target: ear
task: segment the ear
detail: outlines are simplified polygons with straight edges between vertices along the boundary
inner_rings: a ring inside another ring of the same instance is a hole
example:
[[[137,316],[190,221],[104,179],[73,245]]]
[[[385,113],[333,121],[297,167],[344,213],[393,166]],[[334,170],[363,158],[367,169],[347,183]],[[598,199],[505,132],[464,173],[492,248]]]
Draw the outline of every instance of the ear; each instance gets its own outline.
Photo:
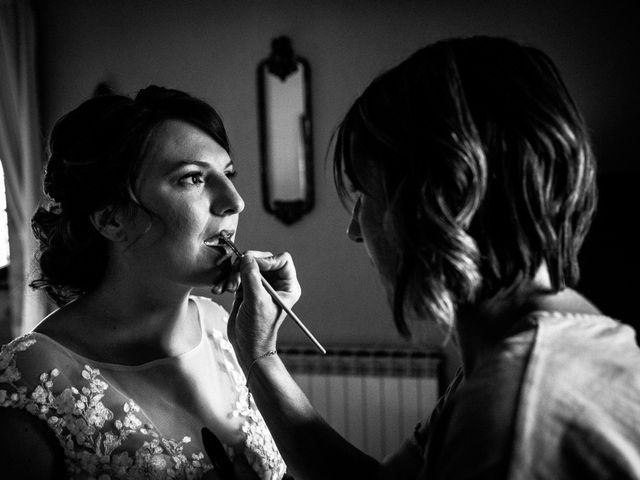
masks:
[[[94,212],[90,216],[91,222],[98,232],[106,238],[114,242],[127,242],[127,234],[122,221],[122,210],[114,206],[108,206]]]

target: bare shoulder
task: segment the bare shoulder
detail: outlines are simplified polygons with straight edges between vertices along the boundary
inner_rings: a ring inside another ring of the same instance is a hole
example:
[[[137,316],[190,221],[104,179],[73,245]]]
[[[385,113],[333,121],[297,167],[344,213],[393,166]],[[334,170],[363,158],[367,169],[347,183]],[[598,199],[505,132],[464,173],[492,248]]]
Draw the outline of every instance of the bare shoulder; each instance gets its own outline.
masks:
[[[2,476],[8,478],[35,479],[53,479],[64,478],[66,470],[64,464],[64,453],[54,434],[49,428],[44,421],[24,411],[13,408],[2,407],[0,411],[0,423],[3,427],[0,437],[0,462],[2,466]]]
[[[68,329],[70,324],[75,323],[77,314],[73,313],[75,309],[72,303],[59,308],[58,308],[46,316],[34,329],[35,332],[47,335],[52,336],[61,331]]]
[[[35,332],[45,335],[58,343],[75,352],[90,358],[93,352],[88,346],[88,340],[96,337],[95,333],[91,331],[94,323],[86,321],[86,316],[82,310],[78,308],[78,302],[76,301],[59,308],[48,315],[34,328]]]

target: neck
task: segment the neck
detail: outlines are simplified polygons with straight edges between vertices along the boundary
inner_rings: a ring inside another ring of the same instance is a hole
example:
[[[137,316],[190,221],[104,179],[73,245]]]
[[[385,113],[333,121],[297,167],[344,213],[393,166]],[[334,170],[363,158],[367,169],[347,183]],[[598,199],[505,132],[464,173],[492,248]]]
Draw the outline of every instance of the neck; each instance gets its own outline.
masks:
[[[112,280],[107,276],[99,286],[79,299],[72,306],[73,318],[78,319],[73,328],[78,329],[80,338],[87,339],[86,344],[90,350],[95,350],[92,339],[99,339],[100,349],[111,363],[137,364],[182,353],[194,347],[200,339],[200,333],[195,306],[189,303],[190,288],[171,288],[147,282]]]
[[[160,298],[156,295],[150,295],[146,292],[140,292],[136,295],[132,292],[119,292],[103,286],[86,295],[80,301],[96,312],[101,312],[101,315],[97,315],[93,327],[100,327],[120,330],[126,332],[127,338],[161,338],[171,332],[187,319],[188,313],[188,291],[176,296]]]
[[[516,321],[528,312],[545,308],[542,300],[546,298],[552,298],[562,293],[553,292],[547,269],[543,264],[533,279],[523,281],[514,286],[501,290],[491,298],[464,308],[459,312],[456,322],[456,333],[461,355],[464,370],[467,375],[473,370],[484,350],[494,345],[504,337],[514,325]]]

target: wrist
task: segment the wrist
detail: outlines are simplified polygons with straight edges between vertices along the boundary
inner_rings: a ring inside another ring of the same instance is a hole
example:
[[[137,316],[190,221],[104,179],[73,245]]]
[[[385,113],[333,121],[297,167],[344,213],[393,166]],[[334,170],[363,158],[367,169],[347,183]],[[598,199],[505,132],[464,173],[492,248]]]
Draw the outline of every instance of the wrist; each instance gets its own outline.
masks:
[[[277,351],[274,349],[263,353],[255,358],[249,365],[246,375],[246,386],[248,394],[248,400],[250,403],[251,392],[250,387],[250,383],[252,379],[252,373],[258,368],[261,362],[267,362],[271,358],[277,357]]]
[[[270,352],[277,352],[277,349],[275,345],[271,346],[267,344],[266,346],[249,348],[243,349],[241,348],[237,349],[236,355],[239,362],[243,370],[246,374],[256,360],[269,355],[266,355]]]
[[[247,382],[247,386],[248,386],[252,371],[259,362],[264,360],[268,357],[277,356],[277,349],[273,349],[265,352],[257,356],[252,360],[247,369],[247,376],[246,374]]]

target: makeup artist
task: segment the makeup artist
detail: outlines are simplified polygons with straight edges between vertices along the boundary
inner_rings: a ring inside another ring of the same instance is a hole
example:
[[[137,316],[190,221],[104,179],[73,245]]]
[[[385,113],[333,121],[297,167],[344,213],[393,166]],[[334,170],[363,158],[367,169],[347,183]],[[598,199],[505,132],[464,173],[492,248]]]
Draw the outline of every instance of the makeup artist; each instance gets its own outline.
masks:
[[[0,478],[170,479],[223,478],[226,470],[249,473],[263,479],[281,479],[286,467],[256,407],[247,397],[244,377],[226,335],[227,311],[208,298],[191,295],[194,287],[213,287],[213,293],[235,290],[230,251],[220,244],[220,234],[234,235],[244,203],[233,182],[236,172],[224,126],[217,112],[206,103],[183,92],[150,85],[132,98],[110,93],[87,100],[58,121],[51,132],[44,188],[51,202],[38,209],[32,223],[40,246],[38,279],[32,285],[44,289],[59,307],[33,330],[3,347],[0,353]]]
[[[355,202],[347,236],[353,241],[362,242],[389,294],[396,329],[407,338],[424,322],[436,322],[449,331],[460,352],[463,366],[430,417],[419,422],[413,435],[382,461],[368,456],[344,440],[319,416],[277,356],[277,332],[283,316],[261,285],[259,271],[270,275],[270,283],[292,303],[301,293],[291,259],[274,268],[270,260],[246,254],[241,261],[242,288],[238,292],[228,325],[229,337],[245,370],[249,372],[249,389],[296,479],[530,479],[640,478],[640,355],[633,330],[603,313],[575,289],[579,276],[577,256],[596,207],[596,168],[584,122],[551,58],[538,49],[501,38],[474,37],[439,41],[425,47],[374,80],[348,111],[337,132],[333,170],[341,197]]]

